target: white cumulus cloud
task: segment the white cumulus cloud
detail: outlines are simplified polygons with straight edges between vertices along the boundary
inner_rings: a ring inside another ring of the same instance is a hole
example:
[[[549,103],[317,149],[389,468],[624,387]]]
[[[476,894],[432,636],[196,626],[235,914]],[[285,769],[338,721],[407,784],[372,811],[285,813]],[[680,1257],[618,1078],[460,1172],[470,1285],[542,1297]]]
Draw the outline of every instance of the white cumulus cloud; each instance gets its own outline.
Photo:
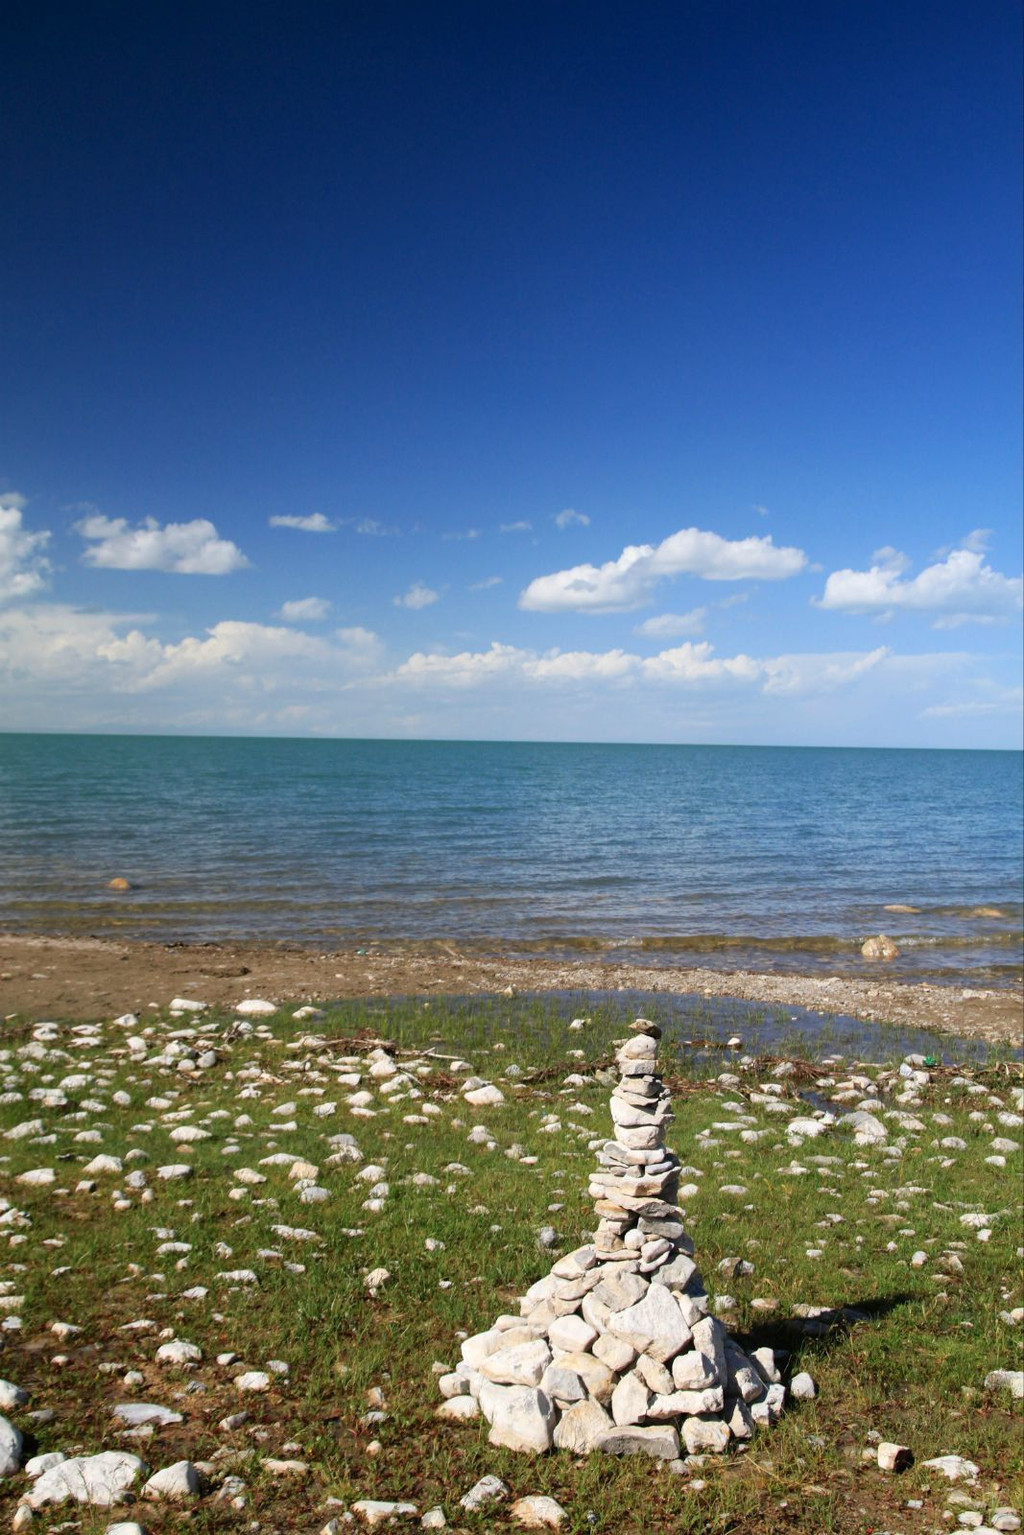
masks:
[[[618,557],[599,566],[584,564],[533,579],[519,597],[520,608],[548,612],[572,611],[602,613],[632,610],[647,603],[661,580],[687,573],[708,580],[781,580],[799,573],[808,562],[802,549],[775,546],[770,535],[730,541],[713,532],[692,527],[675,532],[659,544],[627,546]]]
[[[279,615],[284,622],[320,621],[327,617],[332,604],[326,599],[313,596],[289,601],[282,604]]]
[[[271,516],[268,520],[270,527],[279,528],[285,528],[314,533],[328,533],[336,531],[336,524],[329,520],[324,514],[318,512],[305,515],[281,515]]]
[[[493,641],[488,650],[455,654],[416,652],[380,681],[459,690],[493,686],[501,682],[523,682],[529,684],[566,684],[592,682],[643,684],[686,688],[747,687],[769,696],[809,696],[840,691],[894,659],[886,646],[867,652],[786,655],[758,658],[741,653],[731,656],[718,656],[709,642],[687,642],[646,658],[617,648],[603,652],[551,650],[543,653]]]
[[[132,528],[124,518],[111,518],[98,513],[85,517],[73,526],[89,545],[83,556],[85,563],[97,567],[127,570],[154,570],[182,574],[222,575],[247,567],[250,562],[233,542],[219,537],[215,525],[206,518],[161,526],[153,517]]]
[[[48,561],[42,553],[51,535],[47,531],[29,532],[23,526],[22,513],[26,503],[23,497],[13,492],[0,493],[0,602],[18,601],[34,595],[45,587],[50,567]]]
[[[634,632],[645,637],[658,638],[668,638],[687,635],[702,635],[705,629],[708,611],[707,607],[699,607],[682,614],[666,613],[646,619],[635,627]]]
[[[532,523],[526,520],[520,520],[509,523],[499,524],[499,531],[503,534],[532,531]]]
[[[554,516],[555,525],[560,531],[574,525],[589,526],[591,520],[589,515],[567,507]]]
[[[393,598],[394,606],[415,610],[422,609],[438,601],[440,594],[423,583],[417,581],[410,586],[407,592]]]
[[[988,566],[981,548],[960,547],[908,579],[902,579],[909,565],[906,557],[891,549],[877,551],[869,571],[843,569],[829,574],[823,594],[815,603],[820,608],[850,613],[888,616],[900,611],[934,614],[933,628],[953,628],[969,622],[985,624],[1010,619],[1024,607],[1024,577],[1010,578]]]

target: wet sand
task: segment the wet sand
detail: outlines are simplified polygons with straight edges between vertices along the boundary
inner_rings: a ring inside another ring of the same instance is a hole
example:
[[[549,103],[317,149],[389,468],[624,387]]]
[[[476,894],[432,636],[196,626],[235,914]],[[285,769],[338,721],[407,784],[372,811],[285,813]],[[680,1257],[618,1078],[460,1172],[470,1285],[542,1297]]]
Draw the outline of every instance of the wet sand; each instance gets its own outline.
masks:
[[[1021,1045],[1024,1032],[1021,990],[942,987],[896,980],[773,974],[604,962],[593,958],[568,961],[469,954],[452,944],[372,948],[368,953],[310,951],[293,945],[215,944],[182,945],[41,936],[0,935],[0,1013],[3,1017],[89,1019],[166,1004],[176,994],[227,1006],[249,996],[312,1002],[393,995],[586,990],[633,990],[731,997],[934,1030],[963,1037]]]

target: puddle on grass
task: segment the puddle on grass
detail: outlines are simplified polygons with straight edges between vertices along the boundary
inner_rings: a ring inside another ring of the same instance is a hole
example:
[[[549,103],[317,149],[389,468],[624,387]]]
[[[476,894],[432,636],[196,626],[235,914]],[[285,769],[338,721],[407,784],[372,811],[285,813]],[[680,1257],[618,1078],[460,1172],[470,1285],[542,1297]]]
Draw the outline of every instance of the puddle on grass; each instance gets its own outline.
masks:
[[[767,1055],[823,1062],[832,1057],[880,1063],[895,1061],[915,1052],[939,1064],[983,1064],[990,1059],[1021,1059],[1022,1051],[910,1027],[873,1023],[842,1014],[825,1014],[796,1006],[780,1007],[735,998],[637,991],[537,992],[508,996],[491,994],[418,998],[432,1007],[452,1009],[506,1041],[514,1040],[519,1020],[524,1034],[535,1034],[540,1014],[565,1024],[578,1017],[624,1024],[641,1015],[660,1023],[666,1045],[674,1043],[687,1061],[721,1062],[719,1069],[728,1069],[728,1060],[750,1056]],[[730,1049],[726,1043],[736,1036],[741,1044]],[[438,1041],[438,1048],[451,1048],[449,1042]]]

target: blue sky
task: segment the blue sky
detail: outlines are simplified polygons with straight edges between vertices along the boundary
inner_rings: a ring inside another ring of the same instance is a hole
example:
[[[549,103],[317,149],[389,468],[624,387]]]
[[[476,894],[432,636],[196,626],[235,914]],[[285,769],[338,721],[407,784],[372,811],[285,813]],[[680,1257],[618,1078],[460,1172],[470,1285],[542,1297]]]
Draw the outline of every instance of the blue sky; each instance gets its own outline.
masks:
[[[132,5],[43,3],[7,11],[0,326],[0,723],[4,728],[1004,747],[1020,745],[1021,467],[1020,16],[1002,0],[961,3],[536,3]]]

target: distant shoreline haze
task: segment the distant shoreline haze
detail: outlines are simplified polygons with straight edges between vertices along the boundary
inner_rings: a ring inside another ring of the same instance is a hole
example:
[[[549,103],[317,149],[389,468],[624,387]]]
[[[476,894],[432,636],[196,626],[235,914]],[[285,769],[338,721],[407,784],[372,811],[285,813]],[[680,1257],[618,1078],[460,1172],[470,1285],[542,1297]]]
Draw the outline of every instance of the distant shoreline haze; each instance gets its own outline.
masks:
[[[487,746],[548,746],[567,749],[584,748],[646,747],[668,750],[789,751],[828,752],[912,752],[934,755],[963,753],[1017,756],[1024,757],[1024,747],[992,747],[964,745],[942,747],[913,745],[776,742],[760,742],[555,739],[546,737],[372,736],[223,733],[177,730],[131,730],[119,726],[108,730],[7,730],[0,726],[0,738],[39,739],[154,740],[289,742],[297,745],[356,744]]]

